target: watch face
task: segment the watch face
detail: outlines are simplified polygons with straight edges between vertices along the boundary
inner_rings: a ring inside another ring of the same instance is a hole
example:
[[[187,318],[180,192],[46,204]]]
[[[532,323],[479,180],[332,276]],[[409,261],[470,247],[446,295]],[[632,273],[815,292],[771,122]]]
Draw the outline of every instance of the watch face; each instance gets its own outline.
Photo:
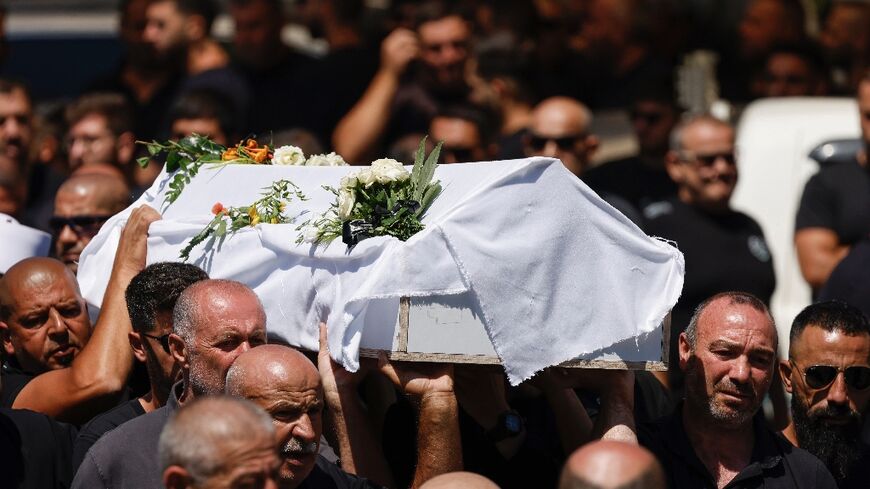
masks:
[[[522,429],[522,420],[519,415],[511,413],[505,416],[505,425],[506,429],[512,433],[519,433]]]

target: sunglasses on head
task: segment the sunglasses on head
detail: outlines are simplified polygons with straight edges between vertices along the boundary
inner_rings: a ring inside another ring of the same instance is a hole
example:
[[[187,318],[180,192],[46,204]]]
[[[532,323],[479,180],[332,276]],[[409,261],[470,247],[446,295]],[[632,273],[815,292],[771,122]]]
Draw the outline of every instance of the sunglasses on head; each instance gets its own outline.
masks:
[[[109,215],[83,215],[70,217],[53,216],[49,221],[49,226],[55,235],[60,234],[64,227],[69,226],[74,233],[80,235],[95,235],[106,221],[112,216]]]
[[[806,384],[813,389],[822,389],[827,387],[833,383],[840,371],[844,372],[844,378],[847,385],[851,388],[857,390],[864,390],[870,387],[870,367],[864,366],[852,366],[842,369],[838,367],[825,365],[814,365],[804,369],[804,376]]]
[[[539,151],[543,150],[550,141],[554,142],[560,150],[569,151],[573,149],[575,144],[583,135],[579,135],[556,137],[548,137],[532,134],[529,138],[529,146],[534,150]]]
[[[160,336],[151,335],[146,333],[140,333],[144,336],[156,340],[160,344],[162,348],[167,354],[170,353],[169,344],[169,337],[171,333],[167,333]]]

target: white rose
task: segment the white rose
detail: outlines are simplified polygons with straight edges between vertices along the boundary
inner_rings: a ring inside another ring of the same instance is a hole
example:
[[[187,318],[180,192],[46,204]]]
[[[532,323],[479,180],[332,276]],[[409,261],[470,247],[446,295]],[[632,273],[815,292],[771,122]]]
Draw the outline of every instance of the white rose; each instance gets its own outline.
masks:
[[[378,181],[378,180],[371,168],[366,168],[361,170],[356,174],[356,178],[359,183],[363,185],[367,188]]]
[[[358,183],[357,177],[359,172],[353,172],[348,174],[341,178],[340,183],[340,187],[343,189],[351,189],[355,188]]]
[[[338,156],[335,152],[331,152],[328,154],[313,155],[306,161],[306,166],[347,166],[347,164],[339,154]]]
[[[351,190],[343,189],[338,192],[338,216],[341,220],[345,220],[349,218],[355,203],[355,193]]]
[[[296,146],[285,145],[275,149],[272,160],[272,163],[276,165],[304,165],[306,160],[304,154],[300,148]]]
[[[378,182],[384,184],[403,181],[408,179],[410,174],[403,166],[401,163],[393,159],[380,159],[375,161],[371,165],[371,170]]]
[[[310,225],[304,227],[302,231],[303,242],[308,243],[315,243],[319,236],[319,230],[316,226]]]

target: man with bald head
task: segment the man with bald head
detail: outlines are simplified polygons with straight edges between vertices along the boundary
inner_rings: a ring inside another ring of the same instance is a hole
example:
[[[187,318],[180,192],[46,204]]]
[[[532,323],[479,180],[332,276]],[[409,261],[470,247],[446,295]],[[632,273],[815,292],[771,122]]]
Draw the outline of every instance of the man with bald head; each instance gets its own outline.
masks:
[[[600,440],[586,444],[574,452],[567,461],[563,469],[558,489],[616,489],[628,487],[635,489],[666,489],[664,472],[652,453],[638,445],[620,441]]]
[[[77,270],[79,257],[85,247],[97,233],[102,225],[112,216],[130,205],[130,190],[123,180],[103,174],[89,174],[74,176],[65,181],[58,190],[55,200],[54,214],[50,221],[50,226],[55,239],[55,255],[61,260],[75,273]]]
[[[534,108],[529,133],[523,138],[526,156],[547,156],[560,159],[569,171],[579,177],[583,174],[599,144],[597,137],[588,133],[593,118],[588,108],[575,99],[559,96],[545,99]]]
[[[499,486],[489,479],[479,474],[461,471],[443,474],[435,477],[423,484],[419,489],[499,489]]]
[[[118,250],[99,319],[92,331],[86,307],[73,274],[58,260],[47,258],[32,258],[24,260],[11,267],[0,281],[0,337],[6,358],[3,368],[2,404],[8,407],[31,409],[63,420],[82,422],[112,405],[123,388],[131,368],[132,356],[129,348],[122,348],[131,329],[124,298],[124,289],[135,274],[144,267],[147,230],[150,223],[159,218],[159,214],[149,207],[144,206],[133,211],[121,236]]]
[[[79,488],[104,487],[159,487],[163,480],[157,457],[158,438],[170,415],[187,401],[203,396],[219,394],[224,391],[226,373],[236,357],[256,346],[266,344],[266,314],[256,294],[245,285],[235,281],[210,279],[197,282],[187,288],[180,294],[173,311],[173,332],[168,338],[170,352],[181,369],[182,381],[175,385],[165,406],[129,421],[100,438],[87,453],[72,485]],[[134,445],[128,440],[137,440]]]
[[[226,385],[226,393],[250,399],[265,409],[273,418],[278,429],[279,449],[283,462],[278,474],[281,489],[341,487],[381,487],[347,473],[317,454],[318,444],[322,430],[322,416],[324,404],[324,388],[317,367],[301,353],[288,347],[277,345],[267,345],[240,355],[228,372]],[[461,451],[459,440],[457,403],[452,388],[452,376],[436,370],[428,377],[403,367],[393,366],[383,358],[381,371],[407,393],[418,397],[420,403],[418,445],[418,461],[413,486],[417,487],[431,477],[461,467]],[[342,458],[354,463],[355,454],[344,449],[349,445],[362,440],[342,440],[348,433],[338,432]],[[330,397],[330,409],[341,413],[344,406]],[[321,355],[326,353],[325,328],[321,332]],[[376,449],[376,444],[370,443],[366,449]]]
[[[661,463],[668,478],[668,487],[717,488],[730,487],[835,488],[834,479],[821,462],[806,451],[793,447],[786,439],[768,429],[762,416],[756,416],[773,377],[778,339],[774,322],[763,302],[748,293],[726,292],[708,298],[696,310],[686,330],[679,336],[679,367],[684,371],[686,380],[685,398],[672,414],[640,427],[638,434],[639,441],[654,453]]]
[[[247,400],[224,396],[210,396],[192,401],[173,414],[160,435],[158,453],[164,487],[171,489],[183,489],[193,487],[202,487],[226,489],[245,487],[255,487],[261,489],[277,489],[276,481],[277,469],[280,463],[275,444],[275,429],[269,416],[261,409]]]

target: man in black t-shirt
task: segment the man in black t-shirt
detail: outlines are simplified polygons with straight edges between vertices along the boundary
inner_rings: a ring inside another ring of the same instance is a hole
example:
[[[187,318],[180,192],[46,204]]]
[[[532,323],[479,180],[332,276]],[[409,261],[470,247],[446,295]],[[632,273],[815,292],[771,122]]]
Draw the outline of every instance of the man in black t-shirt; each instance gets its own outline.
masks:
[[[747,291],[768,303],[775,287],[775,278],[771,256],[760,228],[753,219],[730,208],[729,202],[737,181],[737,170],[734,152],[734,132],[732,126],[704,114],[682,122],[674,129],[671,146],[666,158],[667,171],[678,187],[677,195],[670,199],[648,205],[644,210],[647,234],[674,240],[685,256],[686,272],[682,295],[672,312],[670,363],[673,367],[677,365],[677,340],[681,331],[686,327],[693,310],[704,299],[720,292],[731,290]],[[672,387],[679,387],[682,378],[677,368],[670,368]]]
[[[867,150],[870,146],[870,72],[860,81],[857,96],[864,147],[853,161],[825,164],[807,183],[804,189],[796,219],[794,240],[802,274],[811,287],[817,291],[824,285],[833,269],[848,252],[851,246],[866,236],[870,229],[870,172],[867,160]]]

